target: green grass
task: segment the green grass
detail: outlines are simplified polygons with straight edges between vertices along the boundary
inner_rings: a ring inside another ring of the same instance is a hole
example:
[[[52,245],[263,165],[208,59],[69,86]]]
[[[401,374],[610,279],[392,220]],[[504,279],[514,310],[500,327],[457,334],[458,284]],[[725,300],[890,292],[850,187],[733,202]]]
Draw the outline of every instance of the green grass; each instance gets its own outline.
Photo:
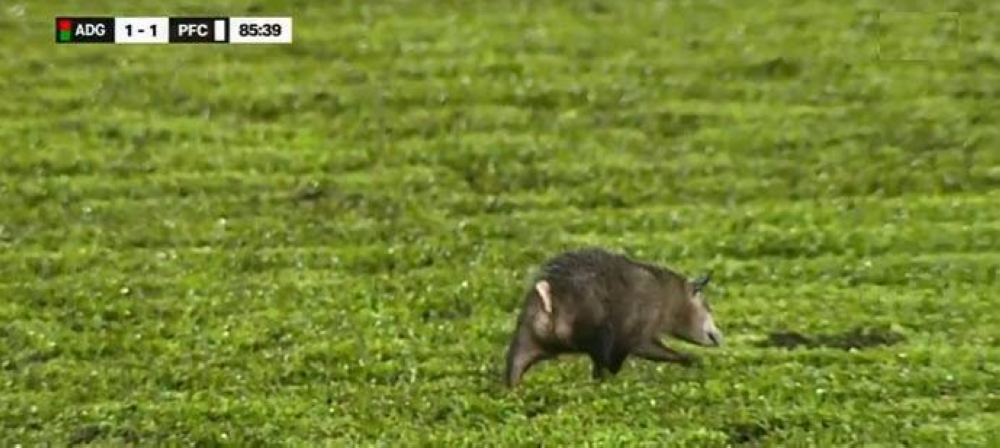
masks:
[[[357,2],[195,1],[152,2],[92,1],[63,5],[23,1],[0,4],[0,437],[0,446],[90,442],[96,445],[496,446],[727,446],[996,446],[1000,441],[1000,324],[995,317],[1000,278],[1000,48],[996,7],[973,1],[728,2],[714,1]],[[633,360],[613,380],[595,383],[582,356],[540,364],[514,392],[500,386],[504,352],[529,270],[558,250],[598,244],[694,274],[714,269],[712,304],[729,344],[719,351],[682,347],[703,357],[702,367],[688,369]],[[266,46],[143,46],[55,45],[52,29],[55,15],[293,15],[295,44]],[[906,338],[897,345],[849,351],[825,348],[785,350],[758,346],[773,331],[832,334],[860,327],[889,328]],[[901,15],[898,10],[958,13]]]

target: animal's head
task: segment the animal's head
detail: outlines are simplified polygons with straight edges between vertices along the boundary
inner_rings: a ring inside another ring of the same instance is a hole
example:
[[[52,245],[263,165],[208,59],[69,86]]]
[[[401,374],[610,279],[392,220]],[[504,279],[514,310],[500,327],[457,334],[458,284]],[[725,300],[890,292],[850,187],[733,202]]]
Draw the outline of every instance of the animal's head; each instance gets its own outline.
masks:
[[[674,323],[673,336],[685,341],[695,344],[708,347],[720,347],[723,342],[723,334],[716,325],[712,314],[712,310],[705,292],[711,278],[711,271],[707,274],[692,281],[686,282],[684,299],[678,308]]]

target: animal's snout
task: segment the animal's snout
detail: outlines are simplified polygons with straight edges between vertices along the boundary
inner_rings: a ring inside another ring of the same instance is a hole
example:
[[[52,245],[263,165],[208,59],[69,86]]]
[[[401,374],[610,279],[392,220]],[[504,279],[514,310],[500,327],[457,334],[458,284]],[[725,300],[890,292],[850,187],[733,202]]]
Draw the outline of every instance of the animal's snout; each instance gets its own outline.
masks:
[[[713,346],[718,347],[722,346],[723,342],[723,337],[721,333],[717,331],[710,331],[706,333],[709,340]]]
[[[723,343],[723,337],[722,333],[716,325],[711,316],[708,316],[702,326],[702,332],[701,337],[697,338],[701,341],[701,345],[713,347],[720,347]]]

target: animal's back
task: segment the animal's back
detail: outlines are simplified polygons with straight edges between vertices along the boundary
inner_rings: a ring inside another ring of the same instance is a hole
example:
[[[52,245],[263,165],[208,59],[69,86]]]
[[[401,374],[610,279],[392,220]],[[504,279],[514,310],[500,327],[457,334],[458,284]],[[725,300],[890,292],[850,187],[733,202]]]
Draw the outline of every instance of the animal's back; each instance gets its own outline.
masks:
[[[668,281],[673,272],[654,266],[637,262],[624,255],[593,248],[586,248],[560,254],[543,265],[541,277],[549,282],[555,308],[569,314],[563,317],[572,320],[574,326],[581,330],[608,322],[626,339],[637,338],[654,331],[661,320],[662,305],[660,301],[664,291],[664,281]]]
[[[583,249],[563,253],[551,259],[543,265],[540,277],[548,281],[552,288],[552,295],[562,301],[585,302],[596,301],[604,304],[608,296],[625,287],[627,271],[633,267],[623,255],[615,254],[598,249]]]

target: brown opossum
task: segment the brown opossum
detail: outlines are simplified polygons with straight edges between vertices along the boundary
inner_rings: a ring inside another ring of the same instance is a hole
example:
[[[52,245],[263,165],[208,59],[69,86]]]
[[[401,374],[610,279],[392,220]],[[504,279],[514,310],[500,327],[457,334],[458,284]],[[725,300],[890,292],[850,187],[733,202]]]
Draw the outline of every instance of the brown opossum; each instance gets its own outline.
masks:
[[[715,325],[710,307],[703,293],[712,273],[692,281],[668,269],[596,248],[584,248],[562,253],[545,262],[526,294],[507,353],[505,381],[509,387],[516,386],[530,367],[540,361],[566,353],[587,354],[593,363],[592,378],[603,379],[605,370],[617,375],[628,355],[632,355],[649,360],[690,365],[696,361],[695,356],[676,351],[664,345],[660,338],[665,335],[702,346],[718,347],[722,345],[722,333]]]

